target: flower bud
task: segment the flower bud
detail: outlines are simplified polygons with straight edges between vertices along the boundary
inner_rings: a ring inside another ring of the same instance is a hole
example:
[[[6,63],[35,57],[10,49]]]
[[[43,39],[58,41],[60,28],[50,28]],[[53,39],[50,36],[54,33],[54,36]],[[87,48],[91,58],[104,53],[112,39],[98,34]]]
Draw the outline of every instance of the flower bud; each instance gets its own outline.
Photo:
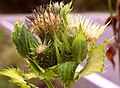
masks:
[[[55,4],[51,5],[53,6],[46,5],[48,6],[43,6],[37,7],[34,11],[33,9],[33,14],[32,16],[28,16],[26,20],[28,23],[27,25],[30,27],[31,32],[35,33],[37,35],[41,38],[44,39],[47,34],[48,37],[51,33],[51,32],[53,33],[54,31],[58,31],[60,26],[60,24],[59,11]]]

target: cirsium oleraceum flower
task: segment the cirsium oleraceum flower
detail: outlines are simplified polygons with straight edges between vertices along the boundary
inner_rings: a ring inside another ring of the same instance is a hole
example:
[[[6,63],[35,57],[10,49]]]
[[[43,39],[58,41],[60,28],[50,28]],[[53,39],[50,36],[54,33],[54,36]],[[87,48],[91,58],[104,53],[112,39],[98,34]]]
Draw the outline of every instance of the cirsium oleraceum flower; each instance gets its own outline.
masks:
[[[50,3],[50,5],[37,7],[32,16],[27,17],[27,24],[23,24],[19,21],[16,22],[12,33],[12,37],[13,43],[14,43],[19,54],[28,62],[30,71],[26,74],[22,71],[18,69],[8,69],[2,72],[0,72],[0,74],[5,75],[11,78],[13,82],[18,84],[25,88],[32,88],[30,87],[38,88],[28,81],[32,78],[37,78],[40,80],[44,80],[48,87],[54,88],[52,84],[51,84],[49,80],[55,79],[57,78],[61,80],[64,85],[65,88],[70,88],[72,85],[72,83],[80,78],[93,73],[96,72],[102,72],[102,71],[104,67],[104,53],[105,55],[104,46],[110,41],[105,41],[104,43],[99,45],[95,47],[93,47],[96,43],[97,40],[104,30],[107,25],[100,27],[101,26],[97,23],[93,23],[91,19],[83,17],[79,15],[75,15],[69,16],[71,10],[71,6],[72,2],[68,4],[64,5],[61,1],[60,5],[59,3]],[[86,61],[86,63],[81,70],[77,71],[77,67],[82,61]],[[11,72],[16,74],[17,78],[10,76]],[[25,26],[27,25],[28,27]]]
[[[57,6],[58,3],[53,3],[55,4],[52,4],[44,6],[40,6],[33,10],[33,15],[27,17],[27,20],[26,18],[29,27],[30,27],[31,32],[32,32],[34,33],[42,39],[45,38],[46,35],[50,35],[49,36],[53,34],[53,30],[57,31],[58,30],[59,30],[60,21],[59,14],[59,8]]]
[[[68,28],[70,29],[76,27],[78,31],[80,24],[82,28],[82,29],[86,36],[88,43],[88,50],[90,50],[96,43],[96,42],[100,36],[104,31],[104,30],[107,26],[109,23],[105,24],[107,25],[101,26],[99,26],[101,25],[95,22],[95,24],[92,19],[84,17],[78,14],[71,14],[73,15],[69,15],[67,19],[69,20],[68,23]]]

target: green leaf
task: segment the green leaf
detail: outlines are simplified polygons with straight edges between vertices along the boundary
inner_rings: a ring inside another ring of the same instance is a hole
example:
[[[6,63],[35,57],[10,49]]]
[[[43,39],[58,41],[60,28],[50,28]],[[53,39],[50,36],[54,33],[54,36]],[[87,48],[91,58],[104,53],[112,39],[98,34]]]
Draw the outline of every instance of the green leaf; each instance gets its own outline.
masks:
[[[65,61],[73,61],[73,59],[71,53],[72,53],[71,49],[72,45],[71,47],[72,40],[68,35],[62,32],[61,33],[61,40],[62,46],[60,48],[59,46],[61,57],[63,60],[62,59],[63,63]]]
[[[27,58],[27,56],[35,56],[35,49],[38,45],[38,41],[37,40],[29,30],[29,29],[24,26],[26,25],[22,25],[19,20],[15,23],[14,28],[12,32],[12,38],[13,42],[15,45],[17,49],[19,54],[25,58]]]
[[[24,78],[28,80],[32,78],[38,78],[38,76],[34,73],[31,72],[23,75],[26,77]]]
[[[54,72],[51,70],[49,71],[45,71],[47,72],[37,74],[35,73],[29,73],[24,75],[25,77],[25,79],[30,80],[28,79],[34,78],[38,78],[40,80],[46,79],[47,80],[55,79],[58,75]]]
[[[58,48],[61,44],[61,43],[58,38],[55,32],[54,33],[54,45],[56,50],[57,62],[60,63],[61,63],[61,58],[59,50],[59,48]]]
[[[71,49],[70,43],[68,37],[68,36],[63,33],[61,33],[62,37],[62,42],[63,40],[62,45],[63,46],[65,47],[63,47],[68,53]],[[63,50],[63,49],[62,48],[62,50]],[[62,52],[62,51],[61,50],[61,52]]]
[[[90,74],[97,72],[102,72],[102,71],[104,67],[104,54],[105,56],[104,46],[110,41],[105,41],[102,45],[98,45],[97,47],[92,48],[89,52],[89,57],[87,61],[87,63],[84,67],[80,72],[81,73],[78,73],[79,78],[82,77],[83,77]]]
[[[78,63],[76,62],[64,62],[66,63],[61,63],[63,64],[58,65],[57,70],[58,75],[64,84],[65,83],[67,85],[68,85],[73,81],[74,75],[76,68],[78,65]]]
[[[75,59],[79,62],[83,61],[86,57],[87,51],[87,44],[86,37],[82,30],[81,30],[79,34],[75,37],[72,43],[72,55],[74,58]]]
[[[32,70],[30,71],[35,71],[37,72],[40,71],[38,72],[42,71],[43,73],[43,69],[38,65],[39,64],[34,61],[36,60],[34,60],[37,55],[36,50],[37,45],[38,47],[38,41],[29,30],[29,29],[24,26],[26,25],[22,25],[19,20],[15,23],[15,24],[12,34],[12,38],[13,42],[15,45],[19,54],[23,57],[25,58],[29,58],[27,59],[28,63],[29,61],[30,67]]]
[[[23,76],[24,74],[19,68],[15,69],[16,68],[9,68],[1,72],[0,73],[2,75],[3,75],[7,76],[11,78],[13,83],[16,83],[20,85],[21,87],[22,88],[31,88],[28,84],[27,86],[27,82],[25,80]]]
[[[46,71],[46,72],[39,75],[39,79],[42,79],[40,80],[44,79],[48,80],[55,79],[58,75],[54,72],[51,70],[50,71]]]
[[[72,9],[71,8],[72,2],[69,3],[65,5],[62,3],[60,3],[60,17],[62,26],[63,26],[68,24],[67,19],[67,15],[70,14],[70,13]]]

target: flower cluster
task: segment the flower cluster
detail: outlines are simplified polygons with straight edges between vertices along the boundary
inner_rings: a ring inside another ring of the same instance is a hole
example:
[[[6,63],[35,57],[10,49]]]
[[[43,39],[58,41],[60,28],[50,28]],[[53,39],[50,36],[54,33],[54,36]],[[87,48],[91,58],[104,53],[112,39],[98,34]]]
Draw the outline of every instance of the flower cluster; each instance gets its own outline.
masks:
[[[30,84],[28,80],[32,78],[37,78],[41,80],[44,80],[48,87],[49,88],[54,88],[52,84],[51,84],[49,80],[57,78],[61,79],[63,83],[65,88],[70,88],[73,82],[78,79],[87,75],[91,74],[95,72],[102,72],[102,71],[104,67],[104,53],[105,55],[104,46],[109,42],[107,41],[100,45],[96,45],[96,42],[101,34],[103,33],[105,28],[108,25],[105,25],[101,27],[98,23],[94,23],[90,18],[86,18],[79,15],[73,14],[75,15],[70,15],[71,7],[71,2],[65,5],[61,2],[59,3],[51,3],[48,5],[44,5],[36,8],[31,16],[27,16],[26,21],[26,23],[22,24],[19,19],[15,24],[12,34],[12,40],[15,45],[18,52],[22,57],[24,57],[27,62],[28,62],[30,71],[27,74],[23,72],[18,68],[18,69],[14,68],[8,69],[2,72],[0,72],[0,74],[5,75],[11,77],[13,82],[18,84],[23,88],[39,88],[31,84]],[[83,68],[83,69],[77,72],[76,71],[76,70],[79,65],[84,59],[87,62]],[[11,76],[11,71],[13,75],[16,75],[16,77]]]

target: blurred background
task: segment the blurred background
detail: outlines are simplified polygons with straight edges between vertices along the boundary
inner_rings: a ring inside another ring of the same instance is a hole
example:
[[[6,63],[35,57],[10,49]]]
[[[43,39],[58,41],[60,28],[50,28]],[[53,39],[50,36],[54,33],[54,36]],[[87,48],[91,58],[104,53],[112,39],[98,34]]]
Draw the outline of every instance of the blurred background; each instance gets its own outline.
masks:
[[[12,42],[11,41],[11,31],[14,24],[17,19],[19,19],[24,20],[26,16],[31,14],[33,9],[37,6],[44,4],[48,4],[50,0],[0,0],[0,71],[8,67],[17,67],[17,66],[26,71],[28,70],[27,68],[27,64],[18,54]],[[108,4],[108,0],[73,0],[73,4],[72,5],[73,7],[72,14],[74,13],[78,13],[82,15],[93,19],[95,23],[96,22],[101,24],[101,25],[105,24],[106,20],[108,20],[108,19],[110,15]],[[93,81],[89,80],[89,76],[88,78],[83,78],[81,79],[73,85],[73,88],[101,88],[101,86],[99,86],[103,84],[98,84],[94,81],[102,82],[100,81],[106,80],[110,83],[116,85],[120,85],[119,76],[119,59],[118,52],[116,52],[116,54],[114,56],[114,61],[115,65],[113,68],[113,63],[110,62],[113,62],[106,57],[105,62],[106,67],[104,73],[101,74],[97,73],[102,79],[98,80],[97,79]],[[19,88],[17,85],[9,82],[10,79],[4,76],[0,76],[0,88]],[[107,27],[104,33],[100,38],[97,43],[100,43],[104,41],[102,40],[108,39],[114,36],[113,29],[112,31],[112,26],[108,26],[110,27]],[[116,12],[116,4],[117,0],[111,0],[111,7],[113,10],[114,15]],[[63,1],[66,3],[70,2],[72,0],[51,0],[54,2],[59,1],[57,2]],[[37,85],[44,84],[38,81],[35,81],[34,80],[36,79],[34,79],[30,81],[32,81],[36,82],[34,83]],[[110,88],[108,83],[107,86],[104,88]],[[52,81],[57,85],[60,83]],[[114,38],[111,42],[115,42]],[[42,88],[44,87],[39,87]],[[93,75],[92,77],[94,77]]]
[[[50,0],[6,0],[8,1],[4,0],[0,0],[0,13],[29,13],[33,11],[30,9],[34,9],[37,5],[38,6],[42,4],[48,4]],[[73,5],[74,9],[73,7],[73,12],[89,12],[93,11],[91,12],[95,11],[93,12],[100,11],[105,12],[107,11],[108,13],[108,9],[107,0],[73,0]],[[112,7],[115,11],[116,7],[116,0],[112,0]],[[52,0],[53,2],[60,1],[58,2],[63,1],[66,3],[72,1],[70,0]]]

